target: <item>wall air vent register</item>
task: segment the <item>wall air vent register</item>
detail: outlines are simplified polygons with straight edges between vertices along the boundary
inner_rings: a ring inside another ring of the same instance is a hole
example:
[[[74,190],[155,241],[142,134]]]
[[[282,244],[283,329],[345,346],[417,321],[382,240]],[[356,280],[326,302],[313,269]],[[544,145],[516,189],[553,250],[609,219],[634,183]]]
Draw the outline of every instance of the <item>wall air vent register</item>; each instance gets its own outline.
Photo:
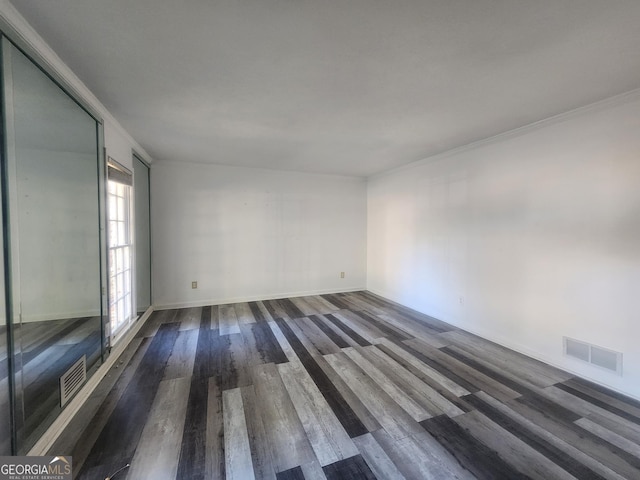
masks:
[[[564,355],[574,358],[612,372],[622,375],[622,353],[584,342],[567,337],[563,337]]]

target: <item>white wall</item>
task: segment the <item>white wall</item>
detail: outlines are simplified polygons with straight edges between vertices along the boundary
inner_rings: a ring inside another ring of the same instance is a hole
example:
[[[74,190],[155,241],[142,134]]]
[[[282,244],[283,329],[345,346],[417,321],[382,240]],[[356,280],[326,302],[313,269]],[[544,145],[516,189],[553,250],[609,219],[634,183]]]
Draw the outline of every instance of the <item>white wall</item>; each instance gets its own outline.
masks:
[[[137,148],[135,143],[111,121],[105,119],[104,126],[104,139],[107,156],[112,158],[133,172],[133,160],[132,151]]]
[[[635,92],[544,123],[370,179],[368,189],[368,288],[386,297],[636,397],[640,397],[640,211],[640,93]],[[568,336],[624,353],[624,373],[621,377],[562,356],[562,336]]]
[[[360,178],[308,174],[258,169],[182,163],[159,163],[151,166],[153,302],[155,306],[177,306],[219,303],[364,288],[366,279],[366,181]],[[198,289],[191,289],[191,281],[198,281]],[[346,278],[339,278],[343,270]]]

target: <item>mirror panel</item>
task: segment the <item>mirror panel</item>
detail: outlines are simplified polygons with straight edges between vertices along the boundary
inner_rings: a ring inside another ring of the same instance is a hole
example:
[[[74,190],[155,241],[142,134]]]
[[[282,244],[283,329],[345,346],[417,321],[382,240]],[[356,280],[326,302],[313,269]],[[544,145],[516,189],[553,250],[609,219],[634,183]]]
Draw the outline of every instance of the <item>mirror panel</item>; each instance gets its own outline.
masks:
[[[19,452],[26,452],[48,427],[61,410],[60,377],[81,358],[85,357],[88,370],[101,358],[102,342],[100,248],[98,125],[96,121],[56,84],[15,47],[10,46],[10,73],[10,85],[5,90],[10,108],[13,139],[9,139],[9,197],[13,315],[16,368],[15,373]]]
[[[151,268],[150,243],[150,168],[134,154],[133,161],[134,173],[133,177],[134,181],[133,190],[134,190],[135,248],[136,267],[135,271],[136,285],[136,306],[138,315],[144,313],[151,304]]]

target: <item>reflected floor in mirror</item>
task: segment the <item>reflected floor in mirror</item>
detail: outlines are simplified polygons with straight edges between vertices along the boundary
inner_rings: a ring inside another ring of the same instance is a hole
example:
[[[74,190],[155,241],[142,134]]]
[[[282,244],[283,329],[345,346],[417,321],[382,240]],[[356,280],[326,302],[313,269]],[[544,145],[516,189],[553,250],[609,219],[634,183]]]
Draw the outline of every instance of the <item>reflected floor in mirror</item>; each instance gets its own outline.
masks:
[[[521,479],[640,479],[640,403],[367,292],[355,292],[155,312],[48,453],[73,456],[75,478],[102,480],[129,463],[114,479],[385,479]]]
[[[23,389],[23,397],[20,405],[24,410],[24,423],[20,433],[25,445],[30,445],[44,432],[51,422],[60,413],[60,377],[85,354],[88,368],[97,361],[100,355],[101,335],[99,317],[85,317],[83,318],[65,319],[23,323],[18,332],[22,347],[22,372],[16,372]],[[7,382],[6,369],[0,368],[6,378],[0,378],[1,382]],[[17,408],[18,417],[22,418],[22,411]],[[7,363],[5,351],[4,356],[0,362]]]
[[[9,411],[10,413],[8,383],[7,340],[6,334],[8,329],[4,326],[0,325],[0,455],[5,455],[11,452],[11,432]],[[0,324],[5,323],[5,319],[1,318]]]

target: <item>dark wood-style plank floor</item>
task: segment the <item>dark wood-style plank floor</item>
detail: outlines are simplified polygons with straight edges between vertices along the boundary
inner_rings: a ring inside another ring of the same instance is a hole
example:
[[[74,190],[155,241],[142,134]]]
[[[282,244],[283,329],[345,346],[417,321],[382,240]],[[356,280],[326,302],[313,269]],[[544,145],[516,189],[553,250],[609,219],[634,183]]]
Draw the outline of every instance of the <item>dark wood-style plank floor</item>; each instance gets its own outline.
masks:
[[[75,478],[100,480],[131,464],[112,478],[117,479],[349,479],[640,479],[640,403],[367,292],[358,292],[155,312],[51,450],[52,455],[73,455]]]

